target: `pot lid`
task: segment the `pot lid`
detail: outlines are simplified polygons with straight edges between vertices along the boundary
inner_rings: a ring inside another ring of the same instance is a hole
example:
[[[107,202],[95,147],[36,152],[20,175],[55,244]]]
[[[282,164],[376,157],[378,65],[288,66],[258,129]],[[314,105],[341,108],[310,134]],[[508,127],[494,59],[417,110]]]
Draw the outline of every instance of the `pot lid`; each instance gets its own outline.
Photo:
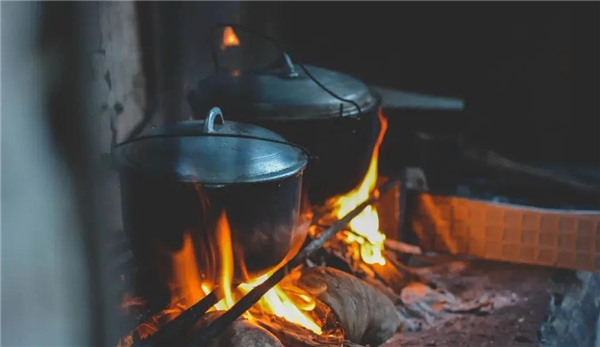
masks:
[[[122,168],[132,169],[145,174],[187,182],[195,182],[214,185],[221,184],[263,182],[281,179],[297,174],[304,169],[308,161],[308,156],[305,149],[284,140],[281,136],[269,130],[253,125],[229,121],[225,122],[220,108],[212,108],[205,121],[185,121],[169,127],[155,128],[140,137],[117,146],[115,153],[117,164]],[[214,124],[217,117],[221,118],[222,124]]]
[[[256,72],[222,71],[199,82],[198,89],[190,94],[190,101],[196,114],[204,114],[210,105],[219,104],[227,114],[238,119],[265,119],[282,121],[291,120],[333,118],[359,116],[358,105],[363,112],[377,103],[377,99],[365,84],[353,77],[327,69],[308,65],[304,66],[311,76],[336,95],[351,102],[339,100],[312,80],[301,67],[288,61],[288,65],[282,68],[264,70]]]

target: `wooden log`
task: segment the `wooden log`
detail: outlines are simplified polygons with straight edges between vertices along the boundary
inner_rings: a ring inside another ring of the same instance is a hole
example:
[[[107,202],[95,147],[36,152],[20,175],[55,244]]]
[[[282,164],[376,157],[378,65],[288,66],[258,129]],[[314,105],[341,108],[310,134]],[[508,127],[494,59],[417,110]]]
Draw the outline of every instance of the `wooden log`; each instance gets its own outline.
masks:
[[[402,242],[390,239],[386,239],[384,245],[386,249],[405,254],[409,254],[418,255],[422,254],[422,249],[418,246],[412,245]]]
[[[317,335],[313,332],[279,317],[264,314],[260,315],[253,314],[258,324],[269,331],[274,335],[287,347],[307,347],[330,346],[340,346],[344,341],[344,333],[342,329],[338,327],[337,331],[329,331],[325,334],[321,335]],[[321,305],[328,308],[324,303],[318,303]],[[336,319],[333,316],[331,318]]]
[[[219,336],[204,347],[283,347],[284,345],[280,342],[278,338],[271,333],[266,329],[244,318],[238,318]],[[172,341],[170,345],[183,346],[199,331],[222,315],[225,311],[214,311],[206,314],[190,331],[186,333],[183,340],[176,342]]]
[[[400,318],[392,301],[387,297],[363,281],[353,276],[335,269],[325,267],[303,268],[302,275],[298,281],[297,285],[328,305],[335,313],[344,330],[346,338],[352,342],[367,345],[376,346],[386,341],[396,332],[400,325]]]

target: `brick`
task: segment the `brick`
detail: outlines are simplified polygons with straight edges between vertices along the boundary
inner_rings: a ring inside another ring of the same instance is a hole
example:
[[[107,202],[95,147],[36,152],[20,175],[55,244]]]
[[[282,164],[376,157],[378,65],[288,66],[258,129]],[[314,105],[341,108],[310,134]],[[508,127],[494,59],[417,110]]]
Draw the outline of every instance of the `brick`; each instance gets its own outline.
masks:
[[[585,237],[578,237],[576,243],[576,247],[577,251],[579,251],[592,252],[593,250],[594,245],[591,237],[587,237],[583,236]]]
[[[519,259],[519,248],[517,244],[504,244],[502,247],[502,259],[515,261]]]
[[[559,219],[558,215],[550,214],[552,215],[543,215],[540,220],[540,230],[543,232],[557,232],[558,230],[558,223]]]
[[[557,255],[557,265],[561,267],[572,268],[575,264],[575,257],[573,252],[561,252],[559,251]]]
[[[526,262],[531,263],[535,262],[535,258],[536,250],[534,247],[521,247],[519,251],[519,259],[522,261]]]
[[[577,235],[580,236],[592,236],[594,233],[594,221],[590,219],[582,219],[578,221],[577,226]]]
[[[552,249],[539,249],[538,252],[537,260],[539,263],[546,264],[553,264],[555,261],[555,257],[556,255],[554,250]]]
[[[559,235],[558,238],[558,246],[560,249],[571,250],[575,248],[575,239],[573,235]]]
[[[523,244],[532,245],[536,244],[538,241],[538,231],[536,230],[522,230],[521,235],[521,241]]]
[[[452,231],[452,235],[455,237],[469,237],[470,232],[469,231],[469,226],[467,222],[460,221],[456,221],[453,225]]]
[[[470,240],[469,245],[469,254],[474,255],[472,256],[484,257],[485,255],[485,243],[482,241],[474,240]]]
[[[461,238],[456,238],[454,239],[456,247],[458,253],[463,254],[468,252],[469,246],[469,241],[467,238],[459,237]]]
[[[453,211],[453,216],[455,220],[460,221],[468,222],[469,218],[469,210],[467,206],[465,206],[455,205]]]
[[[522,223],[522,213],[521,213],[517,211],[507,211],[504,215],[504,226],[509,227],[520,227]]]
[[[523,215],[523,219],[522,224],[524,229],[527,229],[536,230],[539,228],[540,224],[540,217],[539,213],[535,212],[532,212],[528,211]]]
[[[576,222],[575,218],[567,216],[562,216],[559,220],[559,232],[564,233],[574,233],[575,231]]]
[[[520,241],[520,232],[521,232],[519,228],[513,228],[505,228],[503,234],[503,240],[504,242],[513,243],[519,243]]]
[[[489,241],[500,241],[502,240],[503,232],[503,228],[500,226],[489,226],[489,224],[486,228],[486,240]]]
[[[592,269],[593,267],[592,260],[592,256],[589,254],[582,253],[578,253],[576,256],[576,262],[575,266],[578,268],[583,269]]]
[[[540,232],[539,237],[539,242],[540,246],[555,246],[557,242],[557,236],[555,233],[547,232]]]
[[[487,225],[502,225],[503,223],[503,217],[504,213],[503,212],[500,208],[496,207],[489,207],[486,213],[486,219]]]
[[[485,258],[491,259],[495,259],[499,260],[503,258],[501,256],[502,254],[501,244],[498,242],[492,242],[488,241],[485,245]]]
[[[470,210],[469,217],[471,225],[478,225],[482,226],[485,225],[486,219],[486,215],[485,208],[482,207],[484,206],[472,206]]]

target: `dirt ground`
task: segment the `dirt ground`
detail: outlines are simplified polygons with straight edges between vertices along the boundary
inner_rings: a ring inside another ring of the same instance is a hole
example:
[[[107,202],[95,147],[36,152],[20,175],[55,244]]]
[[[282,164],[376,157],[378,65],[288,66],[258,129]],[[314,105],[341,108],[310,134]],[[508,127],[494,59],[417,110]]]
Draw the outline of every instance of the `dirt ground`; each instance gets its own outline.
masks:
[[[480,261],[455,261],[436,266],[431,272],[431,278],[458,298],[467,301],[483,299],[493,303],[490,309],[485,312],[450,313],[446,312],[436,317],[429,327],[424,326],[422,331],[414,332],[403,331],[398,333],[385,343],[383,347],[446,346],[488,346],[503,347],[540,346],[538,331],[546,315],[551,294],[555,285],[550,279],[561,271],[547,268],[496,262]]]

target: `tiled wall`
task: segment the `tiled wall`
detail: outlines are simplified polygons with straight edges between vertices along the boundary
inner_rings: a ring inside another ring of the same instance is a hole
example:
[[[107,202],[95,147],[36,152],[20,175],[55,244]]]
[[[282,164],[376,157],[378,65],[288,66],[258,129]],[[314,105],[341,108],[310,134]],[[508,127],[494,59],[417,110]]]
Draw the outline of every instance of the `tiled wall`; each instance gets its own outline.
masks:
[[[467,254],[488,259],[544,265],[593,271],[600,271],[600,212],[595,211],[585,212],[577,212],[561,210],[541,209],[469,200],[461,198],[436,196],[423,193],[418,196],[417,209],[413,215],[412,226],[420,241],[420,246],[425,250],[443,251],[455,254]]]

